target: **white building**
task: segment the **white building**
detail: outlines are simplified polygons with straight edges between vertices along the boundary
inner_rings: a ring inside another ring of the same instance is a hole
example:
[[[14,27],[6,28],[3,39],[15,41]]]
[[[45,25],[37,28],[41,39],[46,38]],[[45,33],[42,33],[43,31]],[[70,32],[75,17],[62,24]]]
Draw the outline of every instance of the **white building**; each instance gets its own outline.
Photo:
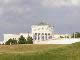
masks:
[[[42,23],[40,23],[37,25],[32,25],[32,36],[33,40],[41,41],[42,40],[48,40],[53,38],[54,33],[53,26],[50,25],[46,23],[40,22]]]
[[[18,40],[22,34],[25,38],[26,40],[29,34],[31,37],[31,34],[25,33],[21,33],[19,34],[4,34],[4,43],[10,39],[14,39]]]
[[[12,40],[13,38],[17,40],[18,40],[21,35],[23,35],[27,40],[28,35],[32,37],[33,39],[34,40],[39,41],[43,40],[41,41],[46,40],[48,40],[53,38],[54,33],[53,26],[50,25],[46,23],[41,22],[41,23],[34,25],[32,25],[31,30],[32,28],[32,32],[31,33],[27,33],[13,34],[4,34],[4,42],[8,41],[11,37]]]
[[[46,23],[41,22],[41,23],[34,25],[31,26],[31,30],[32,28],[31,33],[26,33],[12,34],[4,34],[4,43],[10,39],[14,39],[13,38],[17,40],[18,40],[21,35],[22,35],[27,39],[28,36],[31,36],[33,39],[33,43],[35,44],[39,44],[43,43],[44,44],[49,44],[47,43],[51,44],[49,43],[53,44],[52,43],[54,44],[56,39],[57,41],[58,39],[57,43],[59,43],[62,39],[63,41],[60,43],[64,44],[62,42],[64,41],[64,38],[72,36],[68,34],[54,34],[54,27],[53,26]],[[68,38],[68,40],[69,40],[69,39]]]

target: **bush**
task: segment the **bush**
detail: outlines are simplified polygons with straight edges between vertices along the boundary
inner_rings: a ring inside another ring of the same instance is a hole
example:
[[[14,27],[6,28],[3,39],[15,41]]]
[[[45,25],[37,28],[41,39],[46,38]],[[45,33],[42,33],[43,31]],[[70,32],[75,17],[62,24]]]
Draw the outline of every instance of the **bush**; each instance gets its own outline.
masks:
[[[4,44],[9,45],[17,44],[17,39],[16,41],[13,37],[13,39],[10,39]]]
[[[72,34],[72,38],[80,38],[80,32],[76,32]]]
[[[32,37],[28,36],[27,41],[26,40],[24,36],[23,38],[22,34],[19,39],[20,40],[17,40],[13,38],[14,39],[10,39],[4,44],[8,45],[21,44],[33,44],[33,40]]]
[[[28,42],[26,40],[23,36],[22,34],[19,39],[18,44],[26,44]]]
[[[32,37],[28,36],[27,40],[27,44],[33,44],[33,40]]]

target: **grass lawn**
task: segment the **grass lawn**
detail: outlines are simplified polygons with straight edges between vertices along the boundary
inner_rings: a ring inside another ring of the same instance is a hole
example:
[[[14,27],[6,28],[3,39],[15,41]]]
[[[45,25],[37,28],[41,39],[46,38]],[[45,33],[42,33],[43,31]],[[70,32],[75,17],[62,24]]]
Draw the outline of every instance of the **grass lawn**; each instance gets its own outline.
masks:
[[[0,45],[0,60],[80,60],[80,43],[74,43],[76,44],[68,45]]]

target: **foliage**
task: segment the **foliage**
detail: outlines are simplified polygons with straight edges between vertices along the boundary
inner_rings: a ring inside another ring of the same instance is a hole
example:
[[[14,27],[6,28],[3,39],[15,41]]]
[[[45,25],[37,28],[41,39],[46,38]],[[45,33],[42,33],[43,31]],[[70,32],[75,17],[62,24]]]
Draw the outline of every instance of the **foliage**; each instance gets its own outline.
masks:
[[[33,44],[33,40],[32,37],[28,36],[27,40],[26,41],[25,36],[24,38],[22,34],[19,39],[20,40],[17,40],[13,38],[14,39],[10,39],[4,44],[8,45],[17,44]]]
[[[80,38],[80,32],[76,32],[72,34],[72,38]]]
[[[62,36],[60,36],[60,38],[65,38]]]
[[[17,40],[13,38],[14,39],[10,39],[4,44],[9,45],[17,44]]]
[[[28,42],[26,40],[23,36],[22,34],[19,39],[18,44],[26,44]]]
[[[32,37],[28,36],[27,40],[27,44],[33,44],[33,40]]]

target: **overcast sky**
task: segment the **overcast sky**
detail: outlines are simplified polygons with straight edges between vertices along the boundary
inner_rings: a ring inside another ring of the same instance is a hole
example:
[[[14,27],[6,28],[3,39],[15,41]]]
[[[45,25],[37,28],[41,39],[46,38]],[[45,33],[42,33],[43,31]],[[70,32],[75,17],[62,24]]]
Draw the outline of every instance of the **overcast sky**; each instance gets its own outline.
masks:
[[[32,27],[29,27],[33,24],[36,24],[40,22],[40,21],[44,21],[55,26],[55,32],[65,33],[80,32],[80,0],[0,0],[0,36],[2,36],[2,34],[7,33],[20,33],[29,31],[30,33],[30,28]]]

